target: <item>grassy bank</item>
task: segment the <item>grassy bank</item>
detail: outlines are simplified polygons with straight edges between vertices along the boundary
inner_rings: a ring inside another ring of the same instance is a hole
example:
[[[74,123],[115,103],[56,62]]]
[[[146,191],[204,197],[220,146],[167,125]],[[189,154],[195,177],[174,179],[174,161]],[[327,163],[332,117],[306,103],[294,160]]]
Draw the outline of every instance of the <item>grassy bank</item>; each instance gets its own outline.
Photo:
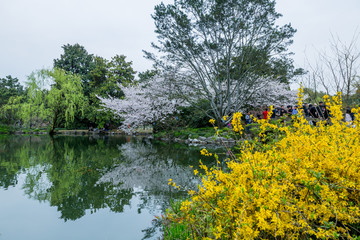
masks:
[[[186,128],[178,129],[170,131],[163,131],[155,133],[154,132],[154,137],[157,138],[161,138],[174,139],[176,138],[185,140],[189,138],[194,139],[196,139],[200,137],[210,137],[214,136],[215,132],[213,127],[206,127],[204,128]]]
[[[0,134],[10,134],[15,132],[16,130],[16,129],[10,126],[4,125],[0,125]]]
[[[15,127],[7,125],[0,125],[0,134],[13,134],[20,133],[20,132],[24,134],[37,133],[42,133],[47,132],[47,129],[45,128],[38,128],[34,129],[26,128]]]

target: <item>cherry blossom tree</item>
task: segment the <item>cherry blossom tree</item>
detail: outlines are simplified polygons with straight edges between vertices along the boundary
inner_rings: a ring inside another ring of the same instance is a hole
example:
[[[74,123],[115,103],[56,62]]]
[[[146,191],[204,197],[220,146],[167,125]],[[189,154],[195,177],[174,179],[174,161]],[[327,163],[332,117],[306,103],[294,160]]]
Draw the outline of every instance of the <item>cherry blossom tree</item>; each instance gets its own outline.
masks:
[[[246,103],[255,107],[266,106],[270,106],[293,105],[297,103],[297,91],[291,90],[287,84],[275,81],[267,81],[269,82],[264,81],[261,86],[257,88],[252,90],[251,96]]]
[[[157,121],[162,121],[167,117],[177,112],[177,108],[180,106],[186,106],[187,104],[184,100],[176,96],[175,86],[173,86],[172,81],[165,81],[166,75],[161,76],[157,75],[147,81],[142,82],[135,85],[130,85],[121,89],[125,95],[124,99],[112,98],[107,99],[105,98],[100,98],[105,107],[111,109],[114,113],[119,115],[124,118],[123,129],[131,130],[135,127],[153,123]]]
[[[209,103],[209,114],[219,122],[226,115],[239,111],[250,101],[256,101],[253,94],[268,88],[267,83],[272,79],[287,83],[291,82],[293,77],[302,73],[302,69],[295,69],[288,47],[292,44],[292,37],[296,31],[289,23],[281,26],[275,23],[282,15],[276,12],[274,0],[224,0],[220,1],[183,0],[168,4],[161,3],[155,7],[153,16],[158,42],[151,44],[157,53],[145,52],[147,58],[152,59],[158,68],[174,68],[180,77],[176,78],[179,85],[185,85],[190,88],[200,97]]]
[[[181,96],[182,93],[187,92],[191,92],[193,94],[186,96],[182,95],[183,98],[192,105],[196,104],[201,99],[212,99],[213,103],[209,107],[206,112],[208,113],[209,118],[218,119],[219,113],[218,111],[212,111],[214,106],[221,105],[227,106],[226,109],[222,113],[221,118],[226,115],[230,116],[235,112],[243,112],[249,107],[271,106],[269,105],[278,106],[283,105],[296,104],[297,100],[297,91],[291,90],[288,84],[285,83],[278,79],[271,77],[262,77],[255,74],[249,74],[247,78],[240,82],[234,79],[231,83],[227,82],[221,82],[217,83],[218,91],[210,88],[206,90],[194,79],[188,74],[179,72],[175,79],[176,83],[173,83],[177,96]],[[217,100],[217,94],[220,92],[224,93],[227,92],[231,97],[222,99],[221,101]]]
[[[112,98],[106,99],[100,98],[105,107],[110,109],[116,114],[120,115],[124,120],[122,129],[130,131],[136,127],[164,120],[173,114],[178,112],[178,107],[183,106],[195,105],[201,99],[207,99],[207,94],[216,98],[216,91],[206,91],[208,92],[201,91],[201,88],[197,88],[196,84],[189,85],[189,81],[184,81],[183,77],[191,78],[191,76],[184,74],[168,74],[162,73],[155,76],[146,81],[141,82],[136,85],[132,85],[122,88],[125,95],[124,99]],[[244,111],[248,106],[258,107],[266,105],[272,105],[276,106],[296,103],[297,93],[289,88],[287,84],[272,79],[259,77],[255,80],[251,80],[251,84],[245,84],[239,89],[236,83],[233,87],[231,102],[226,102],[226,99],[222,104],[229,105],[228,110],[223,114],[231,116],[233,112]],[[211,107],[209,104],[209,109],[203,109],[207,114],[209,118],[216,118],[211,111]],[[227,83],[224,83],[218,87],[228,89]]]

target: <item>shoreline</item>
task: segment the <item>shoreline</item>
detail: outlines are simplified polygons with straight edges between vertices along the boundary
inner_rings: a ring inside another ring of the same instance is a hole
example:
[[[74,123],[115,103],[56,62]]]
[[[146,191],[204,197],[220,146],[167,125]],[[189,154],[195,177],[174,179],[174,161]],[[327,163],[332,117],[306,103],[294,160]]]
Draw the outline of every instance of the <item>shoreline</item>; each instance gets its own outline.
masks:
[[[148,139],[153,140],[164,142],[173,143],[179,143],[184,144],[190,146],[222,146],[231,147],[235,145],[238,141],[231,138],[226,138],[222,136],[214,137],[204,137],[200,136],[197,138],[190,138],[184,139],[180,138],[158,137],[154,137],[154,134],[149,132],[141,132],[127,133],[123,131],[117,130],[98,131],[78,130],[58,130],[55,132],[55,136],[127,136],[144,137]],[[0,132],[0,135],[49,135],[47,131],[17,131],[13,132],[4,133]]]

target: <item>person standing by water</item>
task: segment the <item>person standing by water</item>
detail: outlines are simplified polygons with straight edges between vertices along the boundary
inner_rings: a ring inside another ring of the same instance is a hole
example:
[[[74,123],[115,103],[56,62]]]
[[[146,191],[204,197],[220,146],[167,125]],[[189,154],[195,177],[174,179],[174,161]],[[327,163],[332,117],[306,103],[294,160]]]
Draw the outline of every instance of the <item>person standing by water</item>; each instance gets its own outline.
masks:
[[[309,109],[309,105],[306,103],[304,103],[303,108],[305,117],[309,117],[310,115]]]
[[[348,108],[346,111],[344,119],[347,124],[347,126],[351,126],[353,120],[351,116],[351,110]]]
[[[292,112],[293,110],[291,105],[288,105],[287,108],[288,108],[287,112],[290,117],[292,114]]]
[[[322,110],[322,112],[324,120],[328,120],[330,116],[330,112],[326,105],[323,105]]]
[[[246,130],[247,133],[250,133],[250,126],[249,126],[252,122],[251,117],[251,113],[249,110],[245,116]]]
[[[268,119],[268,115],[269,111],[268,113],[268,108],[265,108],[265,109],[262,114],[263,114],[263,119]]]
[[[292,111],[292,115],[297,115],[298,113],[297,106],[294,106]]]
[[[274,119],[276,119],[274,118],[278,115],[278,111],[276,107],[274,107],[272,111],[271,117],[269,118]]]
[[[317,108],[316,104],[312,105],[310,103],[309,108],[310,117],[314,118],[318,118],[318,114],[316,108],[317,110]]]
[[[282,117],[286,115],[286,108],[285,110],[284,105],[281,105],[281,107],[279,111],[279,116]]]
[[[350,115],[353,122],[355,119],[355,115],[351,108],[349,107],[347,107],[347,111],[351,112],[350,113]]]
[[[318,117],[320,120],[324,120],[325,116],[324,115],[325,111],[323,110],[325,110],[325,106],[323,102],[319,102],[319,105],[316,109],[317,115],[318,113]]]

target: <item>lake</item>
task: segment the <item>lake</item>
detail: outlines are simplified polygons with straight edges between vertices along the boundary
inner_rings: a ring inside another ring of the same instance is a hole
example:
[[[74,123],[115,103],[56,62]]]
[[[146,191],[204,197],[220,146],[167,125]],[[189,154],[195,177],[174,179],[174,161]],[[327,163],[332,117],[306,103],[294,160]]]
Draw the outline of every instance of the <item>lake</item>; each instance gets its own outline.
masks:
[[[194,175],[190,165],[197,167],[201,158],[211,166],[216,160],[200,156],[199,148],[191,148],[185,145],[152,142],[144,138],[137,138],[126,136],[109,136],[99,137],[77,136],[56,136],[52,138],[48,136],[12,136],[0,135],[0,240],[19,240],[110,239],[138,240],[143,239],[160,239],[162,234],[162,228],[160,223],[154,220],[156,216],[162,215],[169,206],[170,200],[186,198],[186,189],[195,188],[199,181]],[[184,189],[178,192],[168,185],[169,177]]]

